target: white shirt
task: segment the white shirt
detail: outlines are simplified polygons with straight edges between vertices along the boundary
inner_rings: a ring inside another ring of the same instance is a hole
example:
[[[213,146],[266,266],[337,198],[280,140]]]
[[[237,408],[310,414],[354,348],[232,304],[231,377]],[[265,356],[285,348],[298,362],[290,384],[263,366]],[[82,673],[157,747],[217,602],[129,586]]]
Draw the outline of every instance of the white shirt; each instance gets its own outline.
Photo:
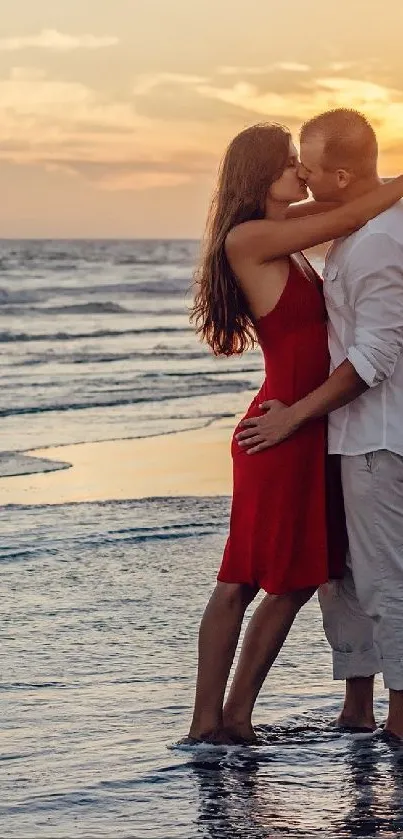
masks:
[[[385,449],[403,456],[403,203],[399,202],[391,208],[366,224],[363,228],[348,237],[336,240],[330,248],[326,257],[324,273],[324,292],[329,319],[328,324],[329,345],[332,371],[347,358],[351,362],[358,374],[369,386],[369,390],[347,405],[329,414],[329,453],[352,455]]]

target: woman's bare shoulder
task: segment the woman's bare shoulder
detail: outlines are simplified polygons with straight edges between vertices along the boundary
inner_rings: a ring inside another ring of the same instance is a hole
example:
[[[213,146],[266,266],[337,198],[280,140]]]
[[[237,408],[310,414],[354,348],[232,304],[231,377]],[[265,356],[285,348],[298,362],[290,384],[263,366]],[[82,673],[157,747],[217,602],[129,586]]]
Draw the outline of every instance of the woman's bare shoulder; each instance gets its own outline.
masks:
[[[271,261],[271,253],[273,250],[269,244],[275,240],[275,225],[279,223],[264,219],[245,222],[236,226],[228,233],[225,243],[225,249],[226,255],[230,263],[237,266],[246,265],[253,265],[258,266]],[[274,253],[274,260],[278,255]]]
[[[250,246],[253,244],[257,237],[266,236],[270,235],[273,228],[273,222],[266,219],[243,222],[233,227],[226,236],[225,243],[225,247],[227,254],[235,253],[236,254],[242,251],[248,251]]]

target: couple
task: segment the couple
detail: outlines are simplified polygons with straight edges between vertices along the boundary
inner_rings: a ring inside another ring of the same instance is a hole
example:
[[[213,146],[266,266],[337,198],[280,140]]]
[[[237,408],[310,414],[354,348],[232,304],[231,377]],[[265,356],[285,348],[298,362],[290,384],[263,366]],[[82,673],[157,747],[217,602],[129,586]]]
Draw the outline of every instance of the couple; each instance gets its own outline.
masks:
[[[224,743],[255,742],[251,714],[260,689],[287,636],[298,611],[318,589],[325,631],[333,651],[334,678],[346,680],[346,699],[337,724],[345,727],[374,730],[373,691],[374,673],[381,672],[391,696],[385,730],[389,736],[403,740],[403,210],[403,175],[383,185],[377,175],[377,140],[366,118],[353,110],[339,109],[321,114],[305,123],[300,133],[300,159],[287,129],[269,123],[248,128],[233,139],[224,157],[209,219],[193,314],[200,335],[218,356],[240,353],[258,341],[265,359],[265,381],[234,434],[232,447],[234,485],[229,535],[215,589],[202,618],[199,636],[199,668],[190,740]],[[249,622],[229,694],[224,705],[224,696],[246,609],[261,588],[266,593]],[[334,239],[326,258],[323,284],[300,251]],[[308,197],[307,185],[315,200],[297,204]]]

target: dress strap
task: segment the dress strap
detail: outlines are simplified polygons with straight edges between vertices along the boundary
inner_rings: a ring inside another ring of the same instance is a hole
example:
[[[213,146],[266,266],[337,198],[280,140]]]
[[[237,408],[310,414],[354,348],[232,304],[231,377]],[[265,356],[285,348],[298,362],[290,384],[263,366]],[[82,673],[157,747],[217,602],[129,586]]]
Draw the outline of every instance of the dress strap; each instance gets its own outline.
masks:
[[[314,283],[321,295],[323,295],[323,283],[321,279],[309,261],[306,257],[302,252],[299,252],[291,255],[291,260],[298,268],[304,276],[310,282]]]

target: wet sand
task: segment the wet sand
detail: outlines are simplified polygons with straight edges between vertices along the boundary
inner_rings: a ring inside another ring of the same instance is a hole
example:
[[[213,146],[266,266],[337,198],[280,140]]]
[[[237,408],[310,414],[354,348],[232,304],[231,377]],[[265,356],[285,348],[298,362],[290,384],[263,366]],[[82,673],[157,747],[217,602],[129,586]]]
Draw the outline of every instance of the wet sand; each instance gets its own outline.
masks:
[[[147,497],[200,496],[227,495],[231,493],[231,472],[230,441],[236,422],[233,417],[215,422],[206,428],[153,437],[79,444],[29,451],[25,455],[70,465],[70,469],[59,467],[57,471],[0,478],[0,505],[14,504],[31,505],[58,504],[78,502],[137,499]]]

